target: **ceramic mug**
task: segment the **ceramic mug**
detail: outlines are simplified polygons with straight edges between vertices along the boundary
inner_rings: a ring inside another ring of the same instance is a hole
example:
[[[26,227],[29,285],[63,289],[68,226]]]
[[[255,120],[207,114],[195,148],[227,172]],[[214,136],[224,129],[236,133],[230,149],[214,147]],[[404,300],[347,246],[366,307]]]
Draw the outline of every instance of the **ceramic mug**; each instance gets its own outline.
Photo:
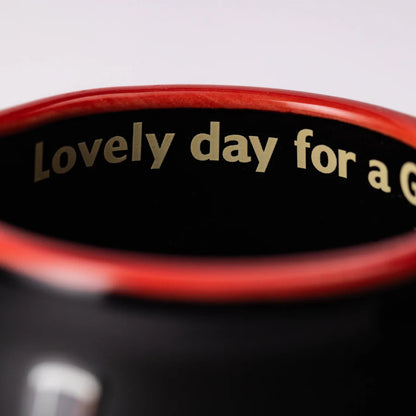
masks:
[[[2,195],[0,210],[0,331],[0,414],[29,416],[220,415],[276,414],[281,415],[333,415],[378,414],[381,410],[414,411],[412,384],[407,383],[414,373],[416,234],[416,118],[374,106],[331,97],[268,89],[212,86],[159,86],[115,88],[78,92],[27,104],[0,113],[0,176]]]

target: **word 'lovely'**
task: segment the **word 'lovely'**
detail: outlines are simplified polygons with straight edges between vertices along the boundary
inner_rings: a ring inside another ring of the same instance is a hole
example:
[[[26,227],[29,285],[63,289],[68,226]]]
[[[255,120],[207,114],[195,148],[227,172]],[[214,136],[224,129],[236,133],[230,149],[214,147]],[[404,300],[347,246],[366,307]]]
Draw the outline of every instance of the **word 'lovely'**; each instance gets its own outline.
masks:
[[[143,133],[143,122],[135,122],[130,143],[122,136],[113,136],[105,142],[101,137],[92,141],[83,141],[71,146],[67,145],[57,148],[50,161],[46,161],[44,155],[44,141],[38,142],[35,147],[34,174],[34,183],[48,178],[53,174],[64,174],[72,170],[77,163],[88,168],[94,166],[98,157],[103,157],[106,162],[114,164],[126,161],[137,162],[142,160],[142,150],[146,142],[152,154],[153,158],[151,169],[159,169],[164,161],[174,139],[176,133],[166,133],[162,140],[153,133]],[[252,161],[252,157],[257,159],[256,172],[262,173],[266,171],[278,139],[274,137],[269,137],[263,146],[258,136],[248,136],[248,140],[245,136],[234,134],[227,135],[222,139],[220,135],[220,121],[211,121],[208,133],[199,133],[193,136],[190,145],[190,152],[197,161],[217,161],[221,158],[228,162],[234,162],[247,163]],[[224,143],[223,149],[220,143],[221,139]]]
[[[130,148],[127,140],[121,136],[114,136],[109,139],[103,144],[103,138],[96,139],[90,144],[84,141],[78,143],[74,146],[67,145],[60,148],[54,153],[50,166],[44,166],[44,145],[43,141],[36,143],[35,149],[34,183],[49,178],[51,174],[51,170],[57,174],[63,174],[68,172],[76,165],[77,161],[81,159],[85,167],[92,167],[96,161],[101,150],[105,161],[111,164],[121,163],[129,159],[133,162],[141,161],[142,157],[143,139],[143,122],[135,122],[133,125],[133,130]],[[160,144],[155,134],[151,133],[144,134],[153,156],[153,161],[150,169],[159,169],[161,166],[172,143],[175,133],[166,133],[163,138]]]

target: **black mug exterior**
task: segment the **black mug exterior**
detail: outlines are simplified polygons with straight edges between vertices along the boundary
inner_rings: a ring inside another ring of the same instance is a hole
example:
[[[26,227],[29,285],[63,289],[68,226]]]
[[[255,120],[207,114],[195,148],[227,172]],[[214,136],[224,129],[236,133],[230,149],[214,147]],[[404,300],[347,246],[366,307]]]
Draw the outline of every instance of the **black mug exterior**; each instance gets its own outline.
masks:
[[[103,395],[98,414],[103,416],[143,414],[148,415],[181,414],[218,415],[266,413],[274,412],[286,415],[303,414],[329,415],[376,414],[383,410],[408,412],[414,409],[412,384],[408,383],[415,369],[414,351],[415,347],[413,301],[415,294],[415,285],[377,293],[330,300],[272,304],[202,305],[145,301],[111,296],[95,299],[52,294],[38,287],[33,287],[2,275],[1,295],[3,341],[0,349],[2,398],[0,408],[3,414],[20,414],[27,375],[32,365],[41,360],[54,359],[67,360],[88,369],[103,381]]]
[[[3,238],[0,242],[1,279],[0,286],[0,368],[0,414],[21,415],[28,373],[36,363],[45,360],[69,361],[87,369],[102,382],[103,392],[96,415],[247,415],[273,413],[283,415],[348,415],[414,411],[411,384],[407,383],[416,369],[414,354],[415,246],[412,160],[416,157],[414,146],[391,131],[363,122],[358,116],[369,110],[415,130],[415,120],[369,106],[314,96],[289,94],[286,102],[307,102],[311,106],[322,100],[320,113],[273,110],[248,99],[255,93],[272,101],[285,95],[281,92],[215,87],[169,87],[152,89],[77,94],[75,101],[88,97],[88,104],[77,104],[77,113],[60,110],[59,105],[75,99],[68,96],[24,109],[26,115],[38,112],[26,127],[11,123],[19,109],[2,116],[9,124],[2,135],[1,172],[4,202],[1,212]],[[176,95],[176,101],[164,99],[156,107],[149,98],[119,108],[113,103],[105,112],[99,105],[105,97],[123,93],[126,103],[132,94],[137,101],[145,93],[157,98],[167,92]],[[149,277],[125,275],[111,262],[121,251],[120,264],[144,261]],[[81,252],[79,264],[100,260],[99,268],[70,268],[61,255],[67,248],[75,262]],[[234,104],[224,99],[205,107],[203,96],[222,91]],[[356,123],[332,111],[355,107]],[[54,118],[42,120],[42,111],[54,104]],[[300,280],[281,277],[283,266]],[[106,275],[108,263],[115,269],[113,280]],[[383,164],[389,172],[383,177]]]

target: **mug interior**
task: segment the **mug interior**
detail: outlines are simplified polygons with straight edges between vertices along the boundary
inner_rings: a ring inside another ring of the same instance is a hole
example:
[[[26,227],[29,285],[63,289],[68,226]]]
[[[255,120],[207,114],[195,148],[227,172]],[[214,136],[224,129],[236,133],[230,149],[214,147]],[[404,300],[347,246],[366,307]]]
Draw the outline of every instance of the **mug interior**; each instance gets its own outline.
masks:
[[[196,256],[237,257],[312,252],[373,242],[412,231],[416,224],[415,208],[416,150],[398,140],[359,126],[325,118],[282,112],[241,109],[168,108],[104,113],[60,120],[2,137],[0,141],[0,179],[3,201],[0,205],[0,220],[48,236],[84,244],[136,252]]]

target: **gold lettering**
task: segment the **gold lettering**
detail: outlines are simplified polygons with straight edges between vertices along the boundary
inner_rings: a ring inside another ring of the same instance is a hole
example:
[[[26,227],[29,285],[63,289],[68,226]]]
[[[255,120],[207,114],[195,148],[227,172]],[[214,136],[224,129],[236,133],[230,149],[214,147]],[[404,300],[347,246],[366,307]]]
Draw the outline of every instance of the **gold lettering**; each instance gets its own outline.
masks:
[[[247,140],[244,136],[238,135],[229,135],[224,138],[224,142],[227,143],[231,141],[236,142],[236,144],[231,144],[225,147],[223,151],[223,157],[226,161],[231,162],[239,162],[246,163],[251,161],[251,157],[248,154],[248,149]]]
[[[132,151],[132,161],[139,161],[141,160],[142,140],[142,122],[136,122],[134,123],[133,124],[133,130]]]
[[[194,136],[191,143],[191,152],[194,158],[201,161],[212,160],[219,161],[219,142],[220,126],[220,122],[210,122],[210,133],[200,133]],[[203,153],[201,149],[202,142],[208,142],[209,146],[209,150],[208,153]]]
[[[410,175],[416,175],[416,164],[412,162],[406,162],[402,167],[400,173],[400,183],[402,191],[407,200],[413,205],[416,206],[416,184],[414,180],[411,183],[409,179]]]
[[[154,160],[151,166],[151,169],[159,169],[161,166],[172,142],[174,137],[175,133],[166,133],[162,142],[161,146],[158,145],[158,142],[155,134],[146,134],[147,139],[154,158]]]
[[[337,166],[337,158],[334,152],[330,147],[323,145],[317,145],[312,151],[311,159],[315,168],[322,173],[327,174],[334,172]],[[322,153],[326,153],[328,161],[326,165],[322,165]]]
[[[116,152],[125,151],[128,149],[127,142],[124,137],[120,136],[115,136],[110,138],[105,145],[104,150],[104,157],[107,162],[112,163],[120,163],[125,160],[126,160],[127,156],[126,154],[117,157],[114,153]]]
[[[273,152],[278,141],[278,138],[273,137],[269,137],[267,141],[264,149],[262,148],[260,140],[258,136],[249,136],[250,141],[252,145],[259,163],[256,169],[256,172],[260,172],[264,173],[266,170],[270,161]]]
[[[44,145],[43,141],[36,143],[35,148],[35,152],[34,173],[34,182],[37,182],[50,177],[50,173],[49,169],[45,170],[43,170],[43,145]]]
[[[86,167],[92,167],[96,159],[97,155],[103,139],[96,139],[93,143],[91,150],[90,151],[87,147],[86,142],[82,142],[78,143],[78,147],[80,151],[82,157],[84,161]]]
[[[71,170],[74,166],[76,161],[76,153],[75,149],[70,146],[63,146],[56,151],[52,159],[52,167],[54,172],[58,174],[62,174],[66,173]],[[66,163],[62,164],[62,156],[66,154]]]
[[[311,144],[309,142],[305,142],[307,137],[312,137],[313,135],[313,131],[309,129],[303,129],[297,133],[297,140],[294,141],[294,143],[297,148],[297,167],[302,169],[306,169],[306,148],[310,148]]]
[[[339,149],[338,152],[338,173],[340,177],[347,178],[347,167],[348,161],[351,161],[356,162],[356,154],[352,152],[346,152],[345,150]]]
[[[371,169],[368,175],[368,182],[373,188],[381,190],[386,193],[391,193],[391,188],[389,185],[389,179],[387,166],[382,162],[378,160],[373,159],[369,161],[369,167],[377,169]]]

